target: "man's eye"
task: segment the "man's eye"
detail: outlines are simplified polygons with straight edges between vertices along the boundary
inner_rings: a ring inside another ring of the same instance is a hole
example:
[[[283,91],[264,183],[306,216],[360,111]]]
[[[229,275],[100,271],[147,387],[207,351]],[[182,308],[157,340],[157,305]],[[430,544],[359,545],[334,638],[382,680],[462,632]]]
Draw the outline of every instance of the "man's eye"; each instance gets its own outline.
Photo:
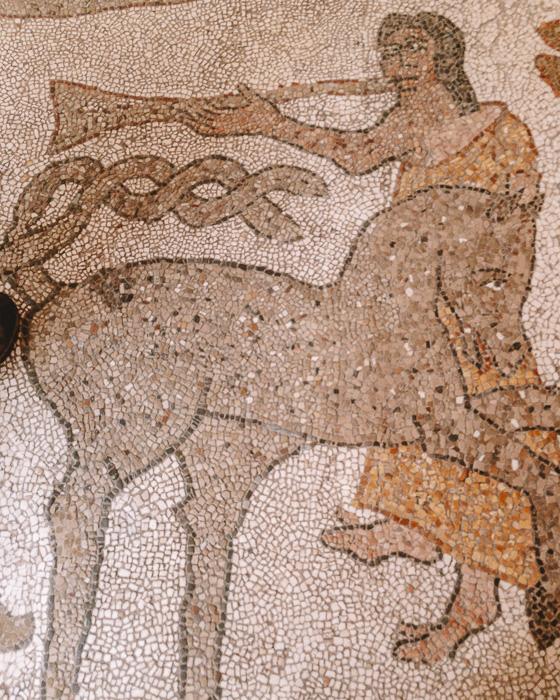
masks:
[[[511,274],[504,270],[487,268],[482,268],[477,271],[477,276],[480,275],[479,280],[479,286],[482,287],[484,286],[496,291],[503,289],[508,280],[511,276]]]

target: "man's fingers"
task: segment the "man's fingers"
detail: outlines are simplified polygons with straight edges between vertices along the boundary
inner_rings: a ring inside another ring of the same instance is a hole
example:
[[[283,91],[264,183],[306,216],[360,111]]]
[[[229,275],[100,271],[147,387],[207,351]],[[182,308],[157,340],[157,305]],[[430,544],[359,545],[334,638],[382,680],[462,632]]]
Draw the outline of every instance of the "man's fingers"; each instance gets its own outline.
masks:
[[[202,113],[209,117],[217,117],[222,116],[227,113],[232,111],[231,108],[221,106],[209,103],[200,109]]]
[[[211,120],[203,119],[197,116],[193,116],[188,114],[184,114],[182,118],[182,123],[196,132],[203,135],[212,135],[216,131],[213,126]]]
[[[203,105],[198,105],[195,107],[191,107],[187,110],[185,110],[186,118],[196,121],[203,125],[207,126],[212,125],[218,115],[217,113],[202,106]]]
[[[210,116],[208,115],[214,116],[220,112],[220,108],[216,105],[215,105],[210,101],[205,101],[197,105],[197,109],[199,113],[203,116]]]
[[[219,110],[215,108],[210,105],[200,105],[198,108],[198,113],[201,118],[212,118],[218,115]]]
[[[193,131],[199,134],[203,135],[207,135],[208,131],[198,120],[190,119],[185,117],[182,122],[189,128]]]
[[[202,113],[200,105],[189,105],[188,109],[183,110],[187,116],[192,119],[204,119],[205,115]]]
[[[263,97],[257,92],[248,86],[244,84],[239,84],[238,87],[239,92],[249,103],[257,101],[258,102],[267,102],[266,98]]]

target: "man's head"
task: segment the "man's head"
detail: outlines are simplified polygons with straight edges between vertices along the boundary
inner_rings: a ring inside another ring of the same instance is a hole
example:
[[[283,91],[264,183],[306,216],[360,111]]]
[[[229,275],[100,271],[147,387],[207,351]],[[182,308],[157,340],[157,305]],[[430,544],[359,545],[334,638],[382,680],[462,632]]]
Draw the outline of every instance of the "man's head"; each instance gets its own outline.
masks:
[[[406,26],[396,29],[388,35],[383,43],[379,44],[380,62],[384,75],[398,84],[401,89],[406,89],[418,83],[437,82],[434,59],[435,49],[435,40],[420,28]]]
[[[448,19],[440,15],[424,12],[415,15],[391,14],[385,17],[378,31],[377,44],[381,57],[381,65],[384,75],[397,83],[401,89],[412,89],[432,81],[440,82],[451,95],[461,114],[465,114],[479,110],[478,101],[464,70],[465,44],[462,31]]]

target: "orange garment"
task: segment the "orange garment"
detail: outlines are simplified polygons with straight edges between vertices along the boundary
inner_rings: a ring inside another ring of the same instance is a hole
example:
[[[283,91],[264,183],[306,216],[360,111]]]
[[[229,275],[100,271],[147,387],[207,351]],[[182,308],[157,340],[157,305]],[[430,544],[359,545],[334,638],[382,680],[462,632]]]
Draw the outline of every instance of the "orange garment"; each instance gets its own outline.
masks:
[[[471,187],[497,193],[507,193],[512,176],[518,176],[523,172],[537,187],[540,177],[536,163],[538,154],[529,130],[526,125],[508,111],[504,104],[488,103],[501,107],[499,116],[491,123],[463,150],[446,160],[431,167],[425,167],[408,163],[401,165],[394,195],[395,202],[410,197],[414,192],[434,186],[452,186]]]
[[[417,446],[401,446],[393,449],[375,447],[369,451],[364,472],[353,505],[359,508],[373,509],[388,517],[417,530],[463,564],[478,568],[521,587],[530,587],[541,578],[533,545],[534,538],[530,502],[526,495],[490,477],[473,471],[450,461],[431,459]]]
[[[467,469],[450,461],[431,459],[417,446],[401,446],[393,448],[374,447],[369,451],[365,470],[353,503],[354,507],[371,509],[419,531],[460,562],[480,569],[522,587],[531,587],[541,578],[535,552],[530,500],[526,495],[491,477]],[[428,168],[404,162],[401,168],[394,197],[397,202],[407,198],[416,192],[433,186],[470,187],[506,195],[513,178],[522,176],[537,190],[540,177],[536,166],[537,152],[528,128],[502,105],[499,116],[461,151],[448,159]],[[507,380],[497,371],[465,377],[471,393],[490,388],[489,383],[504,389],[540,382],[533,358],[529,356],[522,364],[517,375]],[[535,447],[535,436],[527,434],[525,438]]]

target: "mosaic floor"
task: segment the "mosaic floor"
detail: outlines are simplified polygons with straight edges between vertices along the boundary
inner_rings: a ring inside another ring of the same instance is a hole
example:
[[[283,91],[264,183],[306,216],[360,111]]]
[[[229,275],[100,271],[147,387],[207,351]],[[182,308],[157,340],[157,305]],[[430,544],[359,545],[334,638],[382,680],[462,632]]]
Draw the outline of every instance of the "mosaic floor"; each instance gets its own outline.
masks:
[[[132,0],[0,0],[0,404],[0,699],[363,700],[554,699],[560,698],[560,36],[559,0]]]

